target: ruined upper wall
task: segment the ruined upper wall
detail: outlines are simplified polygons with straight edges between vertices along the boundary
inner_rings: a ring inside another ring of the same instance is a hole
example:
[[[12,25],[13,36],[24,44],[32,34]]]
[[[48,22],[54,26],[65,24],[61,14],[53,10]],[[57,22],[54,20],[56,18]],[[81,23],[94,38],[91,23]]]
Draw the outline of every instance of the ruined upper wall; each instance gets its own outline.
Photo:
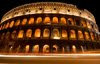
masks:
[[[77,16],[88,19],[89,20],[95,23],[96,23],[94,16],[91,14],[93,13],[91,13],[87,10],[86,9],[82,10],[78,9],[75,5],[63,3],[57,2],[36,2],[38,3],[33,3],[27,4],[20,6],[17,7],[7,12],[2,18],[1,23],[5,21],[14,17],[25,15],[32,14],[36,14],[47,13],[60,14],[64,14]]]

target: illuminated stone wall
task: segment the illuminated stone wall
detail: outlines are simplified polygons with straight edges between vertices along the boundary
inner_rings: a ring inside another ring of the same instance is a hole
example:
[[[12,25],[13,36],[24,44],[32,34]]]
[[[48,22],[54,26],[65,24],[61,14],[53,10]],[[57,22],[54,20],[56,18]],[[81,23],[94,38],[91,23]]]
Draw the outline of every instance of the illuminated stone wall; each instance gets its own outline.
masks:
[[[2,21],[0,25],[0,51],[3,52],[22,52],[26,53],[30,52],[39,53],[62,53],[79,52],[83,52],[87,50],[89,50],[100,49],[100,32],[98,31],[98,27],[96,23],[92,14],[86,10],[83,11],[76,8],[76,6],[69,4],[54,2],[56,3],[48,2],[42,2],[40,3],[34,3],[23,5],[13,9],[5,14],[2,19]]]

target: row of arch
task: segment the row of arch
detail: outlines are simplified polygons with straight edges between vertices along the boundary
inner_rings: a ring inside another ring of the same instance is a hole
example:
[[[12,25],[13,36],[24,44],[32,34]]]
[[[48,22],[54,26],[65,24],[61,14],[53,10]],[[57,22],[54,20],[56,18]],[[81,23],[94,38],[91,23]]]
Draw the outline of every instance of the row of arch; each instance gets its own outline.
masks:
[[[94,34],[96,33],[90,32],[84,31],[84,32],[80,30],[76,31],[73,29],[72,29],[69,31],[65,29],[62,29],[61,31],[57,28],[52,29],[52,31],[49,30],[49,28],[45,28],[42,32],[41,29],[38,28],[33,31],[32,29],[27,29],[26,33],[24,30],[19,30],[19,32],[16,31],[16,30],[11,33],[10,32],[4,33],[1,34],[1,40],[5,39],[9,39],[9,38],[13,39],[20,38],[27,38],[25,37],[30,38],[40,38],[41,37],[46,38],[50,39],[48,38],[57,39],[77,39],[78,38],[80,40],[94,40],[92,41],[96,40],[100,40],[100,35]]]
[[[58,45],[56,45],[56,44],[52,46],[52,53],[56,53],[61,52],[63,53],[68,52],[75,52],[73,53],[77,52],[77,49],[75,45],[72,45],[70,49],[70,46],[66,46],[66,49],[65,47],[61,47],[61,50]],[[24,52],[29,53],[31,51],[31,52],[35,53],[39,53],[40,51],[40,47],[37,43],[37,45],[35,45],[31,47],[30,45],[26,45],[24,48]],[[50,53],[51,51],[49,50],[51,50],[49,45],[47,44],[46,44],[41,48],[43,49],[41,49],[43,53]],[[15,50],[15,52],[18,52],[16,53],[20,52],[21,48],[20,44]],[[85,51],[85,48],[82,46],[80,46],[81,50],[80,48],[81,52],[83,52]],[[9,52],[12,52],[13,50],[13,46],[10,46],[9,48]],[[60,51],[58,50],[60,49]],[[30,49],[31,49],[31,50],[30,50]]]
[[[59,23],[65,25],[69,25],[67,24],[72,25],[74,25],[86,27],[90,29],[95,28],[93,29],[97,31],[98,30],[96,26],[95,25],[91,25],[93,24],[89,22],[84,20],[80,20],[76,19],[76,20],[72,18],[68,18],[68,19],[64,17],[59,18],[57,17],[56,16],[51,19],[49,16],[45,17],[44,19],[41,17],[37,17],[37,19],[36,19],[33,17],[32,17],[28,20],[27,18],[23,18],[22,21],[19,19],[15,21],[14,20],[5,24],[4,24],[0,26],[0,31],[2,29],[13,28],[11,27],[16,26],[28,24],[30,25],[35,23],[36,24],[41,24],[43,20],[44,25],[45,24],[52,24],[50,23],[54,24],[58,24]]]

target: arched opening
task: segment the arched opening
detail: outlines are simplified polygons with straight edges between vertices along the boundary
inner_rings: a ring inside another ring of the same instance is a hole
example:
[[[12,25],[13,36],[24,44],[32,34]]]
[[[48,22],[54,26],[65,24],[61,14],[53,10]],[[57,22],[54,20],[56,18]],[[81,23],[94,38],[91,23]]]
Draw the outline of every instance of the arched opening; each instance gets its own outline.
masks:
[[[5,29],[6,25],[5,23],[3,26],[3,29]]]
[[[42,17],[38,17],[36,21],[36,24],[38,24],[42,22]]]
[[[57,24],[58,22],[58,17],[53,17],[53,19],[52,23]]]
[[[20,24],[20,20],[19,19],[15,22],[15,26],[21,25]]]
[[[9,26],[9,22],[7,23],[5,28],[7,29]]]
[[[67,38],[68,34],[67,36],[67,31],[66,30],[62,30],[62,36],[63,38]]]
[[[97,38],[97,34],[93,34],[95,35],[95,41]]]
[[[29,37],[29,39],[32,35],[32,30],[30,29],[28,29],[26,33],[26,37]]]
[[[62,53],[66,52],[65,51],[65,48],[63,46],[62,48]]]
[[[44,22],[44,24],[50,24],[50,17],[45,17]]]
[[[52,37],[55,39],[60,39],[60,37],[59,30],[57,29],[53,29]]]
[[[61,23],[62,24],[66,24],[67,22],[66,23],[66,18],[63,17],[60,19]]]
[[[2,26],[0,26],[0,31],[2,28]]]
[[[36,29],[35,32],[34,36],[36,37],[40,37],[41,33],[41,30],[40,29]]]
[[[32,50],[34,53],[38,53],[39,51],[39,45],[34,45]]]
[[[44,45],[43,48],[43,53],[49,53],[49,45]]]
[[[0,30],[4,29],[3,28],[2,24],[1,26],[1,29]]]
[[[84,53],[84,48],[85,47],[81,46],[82,53]]]
[[[19,45],[16,49],[16,53],[20,52],[20,50],[21,46]]]
[[[87,26],[85,21],[82,20],[81,22],[81,26],[86,27]]]
[[[27,21],[27,19],[25,17],[22,21],[22,25],[25,25]]]
[[[71,52],[70,46],[67,45],[66,48],[66,52],[69,52],[67,53]]]
[[[9,53],[11,53],[13,49],[13,46],[11,44],[9,47]]]
[[[85,32],[85,38],[86,40],[90,40],[89,33],[87,32]]]
[[[44,29],[43,33],[43,37],[49,37],[50,33],[49,29]]]
[[[30,52],[29,51],[30,46],[28,45],[26,45],[25,50],[26,53]]]
[[[24,34],[24,31],[22,30],[20,30],[18,34],[18,38],[23,38]]]
[[[2,26],[2,31],[3,29],[3,24]]]
[[[74,45],[72,45],[72,52],[75,53],[76,53],[76,46]]]
[[[56,53],[58,52],[58,46],[57,45],[53,45],[53,52]]]
[[[82,31],[78,30],[78,38],[79,40],[83,40],[84,39]]]
[[[1,38],[1,40],[3,40],[5,36],[5,33],[2,33]]]
[[[69,25],[74,25],[74,20],[72,18],[68,18],[68,21]]]
[[[92,28],[91,24],[87,21],[87,26],[90,30]]]
[[[91,38],[93,41],[95,37],[93,33],[91,31],[90,36],[91,34]]]
[[[10,32],[7,32],[5,37],[7,41],[9,38],[10,40]]]
[[[14,39],[16,38],[16,31],[13,31],[11,35],[11,38]]]
[[[5,24],[3,24],[3,28],[2,29],[6,28],[5,27]]]
[[[75,30],[70,30],[70,39],[76,39],[76,35]]]
[[[80,26],[80,19],[75,19],[76,25],[79,26]]]
[[[34,18],[30,18],[28,24],[33,24],[34,22]]]
[[[14,20],[13,22],[12,20],[9,26],[11,28],[12,28],[14,24]]]
[[[3,29],[3,26],[1,24],[1,29]]]

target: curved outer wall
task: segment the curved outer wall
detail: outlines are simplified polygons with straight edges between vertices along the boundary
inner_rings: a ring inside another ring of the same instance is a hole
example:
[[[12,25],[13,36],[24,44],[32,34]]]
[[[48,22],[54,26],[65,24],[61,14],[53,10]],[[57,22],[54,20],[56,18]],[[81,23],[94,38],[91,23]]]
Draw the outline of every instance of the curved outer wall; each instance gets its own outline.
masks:
[[[6,13],[3,17],[0,24],[0,48],[1,52],[10,52],[8,53],[14,52],[18,53],[22,52],[27,53],[64,53],[70,53],[75,52],[73,53],[79,52],[83,52],[89,50],[91,50],[100,49],[100,34],[94,17],[89,11],[85,10],[80,10],[75,6],[71,4],[68,4],[56,2],[40,2],[38,3],[32,3],[23,5],[15,8]]]

